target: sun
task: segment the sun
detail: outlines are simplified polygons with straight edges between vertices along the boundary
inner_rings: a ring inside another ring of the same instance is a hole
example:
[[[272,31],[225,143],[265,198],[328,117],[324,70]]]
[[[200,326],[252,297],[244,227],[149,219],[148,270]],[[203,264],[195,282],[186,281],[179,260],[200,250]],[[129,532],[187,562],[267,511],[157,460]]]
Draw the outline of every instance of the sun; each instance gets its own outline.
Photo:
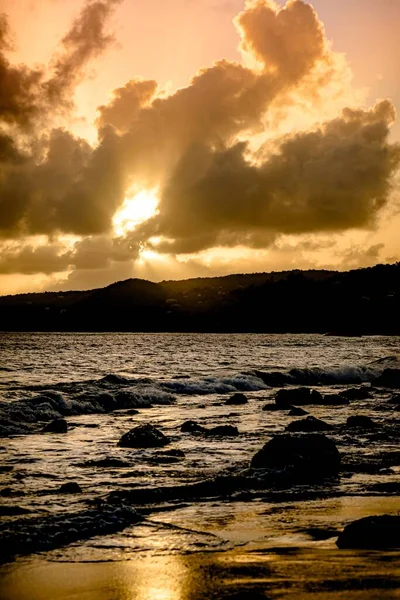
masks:
[[[158,189],[154,189],[152,190],[142,190],[130,197],[126,198],[122,206],[113,217],[113,225],[114,233],[118,236],[122,236],[131,231],[140,223],[148,219],[156,214],[159,200],[157,195]]]

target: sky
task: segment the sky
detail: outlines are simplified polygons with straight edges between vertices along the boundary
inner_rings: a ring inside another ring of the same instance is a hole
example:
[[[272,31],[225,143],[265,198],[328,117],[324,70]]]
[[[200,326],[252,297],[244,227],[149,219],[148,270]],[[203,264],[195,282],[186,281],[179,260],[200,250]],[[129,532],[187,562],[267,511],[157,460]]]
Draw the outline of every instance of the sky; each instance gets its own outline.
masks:
[[[400,260],[400,127],[396,112],[400,107],[399,0],[281,0],[0,0],[0,294],[92,288],[136,276],[154,281],[233,273],[325,268],[344,270]]]

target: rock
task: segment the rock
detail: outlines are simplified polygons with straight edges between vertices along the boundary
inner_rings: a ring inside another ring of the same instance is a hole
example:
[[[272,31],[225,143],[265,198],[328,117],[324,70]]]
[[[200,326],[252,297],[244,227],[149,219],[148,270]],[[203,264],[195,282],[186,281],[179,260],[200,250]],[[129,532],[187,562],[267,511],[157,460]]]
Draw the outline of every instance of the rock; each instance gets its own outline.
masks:
[[[324,406],[333,406],[348,405],[350,401],[346,398],[338,394],[327,394],[322,397],[320,404]]]
[[[303,416],[308,415],[307,411],[299,407],[293,407],[288,414],[288,416]]]
[[[264,411],[274,412],[276,411],[285,410],[289,408],[289,406],[279,406],[276,404],[269,403],[269,404],[264,405],[262,409]]]
[[[196,422],[194,421],[189,420],[189,421],[184,422],[182,426],[181,427],[181,432],[188,433],[204,433],[206,432],[206,428],[205,428]]]
[[[285,408],[291,408],[293,404],[297,406],[302,405],[306,405],[321,404],[322,396],[318,391],[303,387],[304,388],[286,389],[282,389],[278,391],[275,397],[275,403],[279,406]]]
[[[174,457],[183,458],[185,457],[185,453],[182,450],[178,449],[168,449],[170,450],[166,450],[159,454],[166,456],[170,456]]]
[[[269,440],[261,450],[255,454],[251,462],[251,467],[255,469],[289,469],[295,478],[302,480],[310,480],[333,476],[338,474],[340,466],[340,455],[334,442],[322,434],[283,434]]]
[[[228,405],[240,405],[247,404],[248,400],[246,396],[242,393],[235,393],[235,394],[226,400],[225,404]]]
[[[339,392],[340,396],[349,400],[360,400],[369,399],[373,397],[369,389],[365,387],[360,387],[358,388],[350,388]]]
[[[75,482],[69,482],[64,484],[58,489],[59,493],[71,494],[82,493],[82,490],[80,486]]]
[[[25,492],[21,490],[15,490],[9,487],[7,487],[0,490],[0,496],[3,497],[13,497],[24,496]]]
[[[373,516],[362,518],[346,526],[341,534],[340,534],[336,543],[339,548],[344,549],[379,549],[400,548],[400,515],[382,515],[380,516]]]
[[[129,467],[130,465],[129,463],[120,459],[112,458],[106,458],[102,459],[96,460],[91,460],[80,464],[77,466],[84,467],[90,467],[111,468],[118,468]]]
[[[294,421],[287,426],[286,429],[287,431],[296,432],[311,432],[328,431],[333,429],[333,426],[327,423],[312,416],[309,416],[304,419]]]
[[[42,431],[44,432],[53,433],[67,433],[68,429],[68,427],[67,423],[65,419],[55,419],[47,424],[43,429]]]
[[[366,416],[359,415],[349,416],[346,422],[346,426],[353,428],[373,429],[377,427],[377,425],[370,417]]]
[[[163,433],[150,424],[142,424],[132,429],[121,437],[120,441],[118,442],[118,446],[122,447],[139,448],[148,448],[161,447],[167,445],[171,441]]]
[[[110,394],[105,392],[100,394],[96,397],[96,400],[101,407],[105,412],[111,412],[117,409],[117,404],[115,398]]]
[[[238,431],[237,427],[229,425],[224,425],[222,426],[217,426],[213,428],[206,430],[206,432],[207,436],[230,437],[235,437],[239,435],[239,431]]]
[[[374,385],[379,387],[394,388],[400,389],[400,369],[386,368],[373,382]]]
[[[0,505],[0,516],[16,516],[28,514],[31,512],[30,510],[19,506],[5,505]]]
[[[400,395],[396,395],[394,396],[388,400],[388,403],[391,403],[400,405]]]

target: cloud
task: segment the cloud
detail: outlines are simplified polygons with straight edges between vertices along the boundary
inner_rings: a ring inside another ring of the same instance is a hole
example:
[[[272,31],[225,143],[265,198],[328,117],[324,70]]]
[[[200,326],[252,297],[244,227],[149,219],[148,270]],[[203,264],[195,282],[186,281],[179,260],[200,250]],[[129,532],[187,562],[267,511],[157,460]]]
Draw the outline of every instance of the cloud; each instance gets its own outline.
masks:
[[[322,102],[332,96],[334,107],[346,105],[350,69],[345,60],[332,52],[321,23],[311,5],[301,0],[289,0],[283,8],[268,0],[249,1],[235,21],[241,40],[242,63],[222,59],[196,73],[188,86],[167,95],[154,80],[132,79],[114,91],[109,102],[98,107],[98,143],[93,146],[64,128],[53,126],[53,116],[60,109],[71,109],[74,89],[84,76],[87,64],[115,40],[106,30],[109,19],[120,0],[87,1],[54,57],[48,70],[11,65],[6,57],[8,28],[5,20],[0,21],[0,108],[0,158],[0,236],[5,240],[20,239],[19,250],[7,251],[0,263],[1,272],[50,273],[52,269],[73,269],[77,272],[110,271],[137,258],[141,248],[148,246],[160,253],[193,254],[217,247],[261,249],[273,247],[283,234],[293,235],[342,232],[354,228],[373,228],[389,200],[394,176],[400,161],[400,150],[388,137],[396,114],[390,101],[381,101],[371,108],[354,108],[353,99],[335,118],[320,119]],[[158,213],[121,239],[114,239],[112,219],[132,189],[159,188],[160,200]],[[74,234],[83,238],[73,249],[61,249],[51,240],[47,254],[23,242],[26,236],[46,235],[53,241],[60,234]],[[307,126],[282,135],[280,128],[289,103],[307,112]]]
[[[71,100],[74,88],[83,76],[86,65],[103,51],[114,41],[114,37],[106,32],[106,25],[114,9],[123,0],[98,0],[94,2],[87,2],[76,20],[62,41],[63,50],[52,60],[50,77],[44,67],[32,69],[24,65],[12,66],[7,57],[7,52],[11,50],[9,25],[5,14],[0,15],[0,123],[17,126],[21,128],[31,127],[36,119],[48,119],[50,113],[66,105],[71,106]]]
[[[61,273],[71,269],[80,270],[99,270],[111,268],[116,263],[131,263],[139,257],[139,246],[134,246],[127,237],[112,238],[108,236],[90,236],[76,242],[71,246],[60,240],[51,241],[44,245],[37,245],[33,241],[25,242],[4,242],[0,247],[0,274],[7,274],[18,273],[23,275]]]
[[[341,117],[324,124],[318,129],[285,137],[275,151],[257,163],[249,161],[247,144],[243,142],[227,147],[213,149],[203,145],[187,153],[173,173],[161,199],[158,214],[139,228],[137,235],[145,237],[162,236],[167,240],[157,246],[158,251],[181,253],[194,252],[215,246],[231,246],[243,244],[254,247],[268,247],[277,234],[298,234],[314,232],[338,232],[353,228],[371,227],[389,197],[391,176],[400,163],[400,147],[388,143],[389,128],[394,118],[394,109],[390,102],[383,101],[370,110],[346,110]]]

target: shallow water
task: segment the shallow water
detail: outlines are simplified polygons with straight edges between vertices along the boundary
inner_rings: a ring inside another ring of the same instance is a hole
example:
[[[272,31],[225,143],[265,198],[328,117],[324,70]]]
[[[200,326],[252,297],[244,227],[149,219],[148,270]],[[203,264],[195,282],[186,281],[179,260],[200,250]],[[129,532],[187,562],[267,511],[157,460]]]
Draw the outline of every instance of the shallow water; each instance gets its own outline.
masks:
[[[111,334],[7,334],[0,335],[0,423],[9,434],[0,441],[0,490],[8,489],[0,504],[28,511],[25,515],[2,517],[3,527],[18,528],[23,519],[68,516],[87,510],[88,504],[111,493],[134,489],[186,485],[222,474],[242,472],[265,442],[295,419],[286,411],[266,412],[261,408],[275,399],[274,372],[284,376],[291,385],[315,385],[322,393],[334,393],[354,385],[369,385],[387,366],[398,366],[399,337],[340,338],[306,335]],[[396,587],[394,555],[366,554],[361,561],[334,548],[334,538],[315,540],[304,531],[321,527],[338,531],[347,521],[362,515],[396,511],[399,498],[382,491],[380,484],[394,484],[399,481],[398,414],[389,400],[394,393],[380,389],[370,399],[353,401],[348,406],[306,406],[306,411],[334,426],[331,436],[344,457],[341,479],[318,486],[296,486],[287,490],[239,491],[228,503],[223,496],[196,502],[161,501],[144,522],[114,534],[80,542],[28,559],[19,559],[12,568],[4,566],[1,598],[39,599],[75,597],[67,580],[54,588],[52,577],[61,578],[57,567],[44,561],[69,561],[73,563],[116,561],[116,565],[100,573],[82,566],[74,570],[80,597],[158,599],[217,598],[229,591],[223,580],[236,581],[237,562],[245,564],[237,584],[256,582],[275,597],[285,597],[297,589],[297,599],[311,593],[314,580],[318,588],[315,598],[341,598],[342,589],[322,585],[330,560],[343,560],[343,572],[329,575],[340,580],[372,577],[375,570],[379,588],[350,589],[351,597],[392,598]],[[166,463],[158,449],[141,450],[117,447],[121,435],[143,421],[153,423],[172,439],[169,448],[182,450],[186,456]],[[230,424],[237,426],[241,435],[234,438],[213,438],[180,433],[180,425],[189,418],[207,427]],[[181,564],[184,585],[175,571],[176,587],[164,595],[149,591],[149,582],[141,589],[137,581],[147,581],[155,565],[168,579],[171,564]],[[105,394],[114,399],[122,392],[130,394],[139,407],[137,415],[127,410],[104,411],[98,399]],[[378,424],[375,431],[350,431],[345,426],[348,415],[367,414]],[[40,433],[45,422],[64,415],[70,425],[67,435]],[[242,406],[225,406],[225,399],[236,390],[245,392],[250,402]],[[59,493],[60,484],[77,481],[83,494],[66,495]],[[200,569],[216,571],[215,583],[201,583]],[[95,461],[112,458],[121,461],[119,466],[96,466]],[[281,552],[279,548],[291,548],[295,554]],[[302,576],[294,577],[293,568],[300,569]],[[379,583],[383,577],[389,582],[385,588]],[[128,559],[130,566],[116,566]],[[21,578],[32,583],[25,588]],[[42,576],[50,580],[43,586]]]

